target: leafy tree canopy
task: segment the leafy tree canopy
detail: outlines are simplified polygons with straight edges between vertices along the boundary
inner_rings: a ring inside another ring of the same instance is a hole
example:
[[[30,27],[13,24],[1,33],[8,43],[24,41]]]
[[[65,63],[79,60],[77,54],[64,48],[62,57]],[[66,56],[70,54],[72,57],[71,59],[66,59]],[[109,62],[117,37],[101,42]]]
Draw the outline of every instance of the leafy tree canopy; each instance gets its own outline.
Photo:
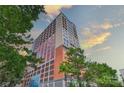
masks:
[[[30,35],[27,35],[27,32],[29,32],[33,26],[33,22],[37,20],[38,18],[39,13],[44,12],[45,14],[44,7],[42,6],[36,6],[30,5],[32,6],[0,6],[0,86],[4,85],[9,86],[15,86],[18,81],[22,78],[26,64],[27,61],[38,61],[31,53],[27,55],[20,55],[19,50],[30,52],[25,48],[21,46],[25,45],[23,44],[28,44],[30,43],[32,39],[31,39]]]
[[[105,87],[109,86],[107,87],[121,86],[121,84],[118,80],[117,73],[116,75],[117,71],[114,69],[113,69],[106,64],[104,63],[101,64],[96,62],[88,62],[87,65],[88,70],[87,68],[85,75],[84,73],[84,80],[86,80],[89,87],[90,85],[90,83],[96,83],[97,85],[98,86]]]
[[[65,74],[65,79],[66,81],[66,76],[69,75],[73,76],[72,77],[77,79],[78,81],[79,86],[81,86],[81,83],[80,82],[82,73],[80,72],[83,71],[85,68],[86,59],[85,61],[86,57],[84,55],[84,51],[79,48],[69,48],[69,49],[66,54],[67,56],[60,66],[60,72],[64,72]]]
[[[112,87],[117,86],[121,86],[121,84],[118,80],[116,72],[117,71],[113,69],[106,64],[104,63],[101,64],[97,62],[87,61],[86,57],[84,55],[84,51],[82,49],[78,48],[71,48],[66,52],[67,56],[65,60],[65,62],[64,60],[60,66],[60,72],[63,72],[65,75],[65,81],[67,81],[67,76],[71,76],[70,81],[71,79],[70,86],[93,86],[108,87],[106,86]],[[75,83],[74,82],[76,78],[77,84]]]

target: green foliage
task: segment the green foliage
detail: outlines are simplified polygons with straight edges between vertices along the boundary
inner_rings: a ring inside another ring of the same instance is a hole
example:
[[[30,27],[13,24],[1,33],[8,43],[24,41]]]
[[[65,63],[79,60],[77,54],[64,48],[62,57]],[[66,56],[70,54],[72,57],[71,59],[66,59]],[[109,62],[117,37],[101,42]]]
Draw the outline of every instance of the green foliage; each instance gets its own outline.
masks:
[[[66,61],[63,62],[60,67],[60,71],[64,72],[64,71],[70,74],[75,75],[76,74],[77,75],[81,75],[80,70],[83,69],[84,69],[84,64],[85,66],[84,62],[85,64],[85,56],[83,55],[84,51],[79,48],[75,48],[74,50],[74,48],[70,48],[67,52],[67,56]]]
[[[62,62],[61,66],[60,67],[60,72],[64,72],[65,73],[65,77],[66,79],[66,75],[71,75],[73,77],[77,78],[79,85],[80,86],[81,86],[80,81],[82,77],[79,76],[81,76],[81,72],[85,67],[85,62],[86,64],[85,59],[86,57],[84,55],[84,51],[79,48],[71,48],[67,51],[66,55],[67,55],[66,61]]]
[[[21,79],[24,73],[25,68],[26,66],[26,62],[35,62],[40,60],[41,61],[40,59],[36,59],[35,55],[32,55],[31,53],[26,56],[23,56],[19,54],[18,50],[20,50],[20,48],[23,50],[23,47],[21,47],[23,45],[31,42],[30,35],[27,36],[27,32],[29,32],[33,26],[33,21],[36,21],[40,12],[44,12],[44,7],[42,6],[36,6],[30,5],[32,6],[0,6],[0,86],[15,86]]]
[[[79,48],[75,49],[74,48],[70,48],[67,52],[67,56],[66,61],[62,62],[62,64],[60,66],[60,72],[66,73],[65,74],[65,79],[67,75],[71,76],[70,80],[71,78],[70,86],[72,87],[77,86],[81,87],[82,86],[91,86],[108,87],[117,87],[121,86],[121,84],[118,80],[116,72],[117,71],[113,69],[106,64],[105,63],[101,64],[96,62],[88,61],[87,63],[86,58],[84,55],[84,51]],[[76,85],[73,81],[76,81],[73,79],[72,78],[75,78],[77,83]],[[85,72],[82,75],[81,71]]]
[[[84,80],[86,80],[88,84],[92,83],[96,83],[98,85],[96,86],[107,87],[113,87],[117,86],[115,87],[121,86],[121,84],[118,80],[116,72],[117,71],[113,69],[106,64],[105,63],[101,64],[96,62],[88,62],[87,65],[88,69],[87,69],[85,74],[84,75]]]
[[[33,27],[33,23],[32,22],[38,19],[38,15],[42,10],[44,13],[43,6],[0,6],[0,42],[4,43],[13,44],[22,44],[27,43],[22,37],[24,36],[26,32],[31,31],[29,30]]]
[[[19,55],[17,51],[11,47],[7,46],[2,46],[1,44],[0,51],[0,85],[4,85],[3,84],[8,82],[10,86],[14,86],[22,77],[24,70],[24,69],[26,65],[26,60],[23,56]]]

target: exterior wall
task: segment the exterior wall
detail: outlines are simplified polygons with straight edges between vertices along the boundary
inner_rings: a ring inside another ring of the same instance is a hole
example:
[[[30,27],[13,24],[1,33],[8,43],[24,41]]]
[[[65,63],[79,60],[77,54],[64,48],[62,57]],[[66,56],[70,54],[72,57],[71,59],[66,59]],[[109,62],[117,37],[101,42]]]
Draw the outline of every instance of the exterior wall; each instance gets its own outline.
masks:
[[[56,29],[55,38],[56,36],[55,43],[55,48],[56,48],[63,44],[62,35],[62,15],[61,15],[57,17],[56,20]]]
[[[79,43],[76,31],[76,28],[74,24],[68,20],[64,14],[62,13],[56,17],[56,18],[39,36],[35,41],[33,45],[33,52],[36,53],[36,54],[38,58],[42,58],[44,59],[44,63],[40,64],[37,68],[38,69],[29,70],[25,73],[24,77],[23,82],[22,81],[23,86],[39,86],[44,87],[51,86],[60,87],[65,86],[64,78],[64,74],[62,73],[60,73],[59,68],[60,65],[64,59],[66,55],[65,55],[68,48],[71,47],[79,47]],[[40,82],[37,82],[38,81]]]
[[[122,69],[119,70],[121,74],[121,76],[124,80],[124,69]]]
[[[62,73],[60,73],[59,68],[59,67],[63,60],[63,55],[64,57],[63,52],[64,54],[63,46],[59,46],[61,47],[56,48],[56,54],[54,66],[55,66],[54,73],[54,78],[55,80],[59,79],[64,78],[64,74]]]
[[[63,45],[68,48],[73,47],[79,47],[79,43],[77,34],[75,25],[66,18],[67,17],[63,15],[62,20],[63,23],[62,26],[63,24],[62,33]]]
[[[45,63],[40,64],[37,69],[31,69],[33,70],[28,69],[24,76],[23,85],[21,86],[48,86],[47,83],[48,82],[53,81],[54,70],[54,66],[55,50],[55,30],[56,32],[55,26],[56,28],[55,24],[56,24],[54,20],[53,23],[52,23],[48,26],[49,27],[44,30],[46,31],[43,31],[35,41],[33,45],[33,51],[36,55],[39,58],[43,58],[44,62]],[[39,80],[40,82],[41,83],[35,82],[32,81],[36,81]],[[35,84],[36,83],[38,84]]]

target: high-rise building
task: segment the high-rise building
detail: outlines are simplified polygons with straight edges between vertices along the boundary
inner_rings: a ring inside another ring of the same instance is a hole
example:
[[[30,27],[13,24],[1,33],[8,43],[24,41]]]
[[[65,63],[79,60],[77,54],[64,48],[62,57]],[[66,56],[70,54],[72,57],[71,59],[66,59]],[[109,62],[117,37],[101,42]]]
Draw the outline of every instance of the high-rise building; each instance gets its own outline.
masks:
[[[122,79],[124,79],[124,69],[120,69],[119,71],[120,71]]]
[[[75,24],[74,24],[70,21],[67,18],[63,13],[60,13],[48,26],[38,37],[34,42],[33,47],[33,52],[37,54],[35,55],[39,58],[43,58],[44,60],[44,62],[43,63],[38,65],[37,69],[31,69],[27,70],[27,71],[24,77],[23,82],[23,86],[40,86],[40,87],[44,86],[44,87],[48,86],[53,87],[51,86],[60,87],[65,86],[64,78],[64,74],[59,72],[59,67],[61,63],[64,59],[65,58],[65,54],[68,48],[71,47],[75,47],[75,48],[79,47],[79,43]]]

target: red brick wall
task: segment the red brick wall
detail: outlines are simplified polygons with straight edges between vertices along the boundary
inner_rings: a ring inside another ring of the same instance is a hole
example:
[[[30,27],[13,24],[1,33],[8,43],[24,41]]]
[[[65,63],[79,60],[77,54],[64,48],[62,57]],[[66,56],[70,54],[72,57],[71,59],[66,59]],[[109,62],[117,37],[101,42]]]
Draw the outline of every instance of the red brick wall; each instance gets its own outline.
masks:
[[[55,68],[54,71],[54,78],[55,80],[59,79],[64,78],[64,74],[62,73],[60,73],[59,68],[59,67],[63,60],[63,55],[64,51],[63,46],[59,46],[61,47],[56,48],[55,60],[54,67]]]

